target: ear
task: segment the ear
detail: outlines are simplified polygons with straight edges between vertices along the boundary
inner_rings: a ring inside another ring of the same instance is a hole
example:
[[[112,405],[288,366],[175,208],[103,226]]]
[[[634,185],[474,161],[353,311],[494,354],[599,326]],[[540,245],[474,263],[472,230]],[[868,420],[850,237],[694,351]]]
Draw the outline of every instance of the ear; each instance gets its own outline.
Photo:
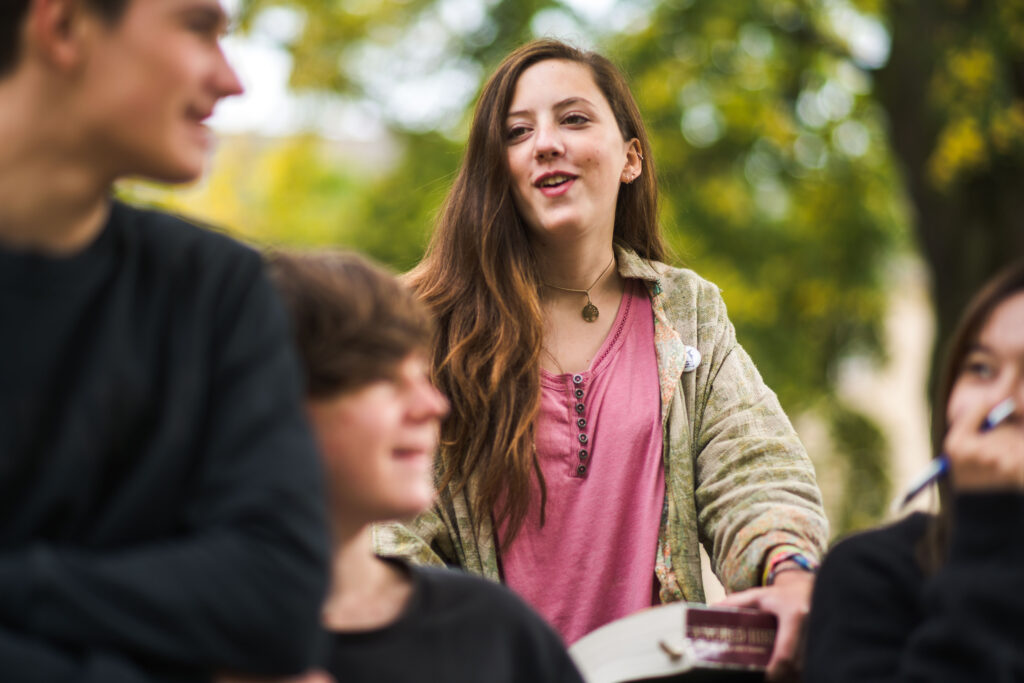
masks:
[[[72,69],[79,64],[86,52],[86,39],[97,20],[88,9],[83,6],[83,0],[30,0],[29,11],[24,35],[25,39],[26,54],[31,54],[57,69],[64,70]]]
[[[643,157],[639,140],[633,137],[628,143],[626,154],[626,162],[621,175],[621,182],[628,184],[639,178],[643,171]]]

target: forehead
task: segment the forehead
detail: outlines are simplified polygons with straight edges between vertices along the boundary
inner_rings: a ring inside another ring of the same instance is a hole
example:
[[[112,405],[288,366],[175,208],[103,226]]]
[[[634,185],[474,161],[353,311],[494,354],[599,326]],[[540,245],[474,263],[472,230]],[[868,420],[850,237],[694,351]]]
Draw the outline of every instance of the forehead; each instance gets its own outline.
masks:
[[[124,14],[125,19],[139,19],[143,20],[186,13],[197,12],[219,17],[226,22],[228,18],[226,11],[219,0],[128,0]]]
[[[1017,353],[1024,353],[1024,292],[1019,292],[1004,300],[995,308],[982,328],[978,338],[979,343],[987,347]]]
[[[590,67],[578,62],[560,59],[550,59],[533,64],[522,72],[516,84],[509,112],[525,109],[537,109],[552,106],[569,98],[584,98],[596,106],[600,106],[610,110],[610,106],[595,81]]]

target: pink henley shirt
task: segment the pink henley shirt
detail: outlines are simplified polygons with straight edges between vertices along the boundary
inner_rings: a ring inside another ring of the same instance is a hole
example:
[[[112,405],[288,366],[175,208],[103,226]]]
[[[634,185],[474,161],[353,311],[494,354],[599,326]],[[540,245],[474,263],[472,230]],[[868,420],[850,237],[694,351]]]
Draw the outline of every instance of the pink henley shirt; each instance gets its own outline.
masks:
[[[629,279],[612,329],[585,373],[556,375],[542,370],[542,404],[536,432],[536,449],[548,492],[544,527],[540,526],[539,486],[533,485],[534,506],[514,543],[500,554],[504,580],[548,620],[569,644],[597,627],[656,603],[654,567],[661,514],[665,495],[659,386],[651,304],[640,281]],[[499,528],[499,538],[504,539],[504,528]]]

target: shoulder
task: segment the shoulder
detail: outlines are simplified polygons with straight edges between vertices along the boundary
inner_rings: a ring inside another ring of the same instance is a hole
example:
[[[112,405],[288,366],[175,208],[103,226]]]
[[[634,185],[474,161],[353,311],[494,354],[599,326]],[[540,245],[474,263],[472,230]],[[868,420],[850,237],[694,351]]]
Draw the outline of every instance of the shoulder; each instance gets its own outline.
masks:
[[[221,233],[208,224],[158,210],[131,205],[115,201],[111,212],[111,223],[118,229],[127,250],[137,252],[139,257],[145,260],[148,266],[171,270],[186,269],[190,270],[198,266],[208,269],[250,270],[259,268],[262,261],[257,251]]]
[[[657,261],[650,261],[650,265],[659,276],[663,289],[672,296],[693,298],[694,299],[709,298],[713,299],[720,298],[720,290],[718,286],[701,276],[694,270],[687,268],[673,266]]]
[[[432,567],[411,567],[414,576],[418,577],[418,585],[422,587],[424,607],[436,616],[439,621],[456,624],[476,624],[482,631],[501,631],[513,636],[529,633],[544,640],[561,641],[551,627],[521,598],[509,588],[485,578],[469,574],[461,570]]]
[[[734,342],[735,336],[719,286],[690,269],[671,266],[660,262],[649,262],[657,276],[661,291],[657,296],[668,322],[686,339],[695,339],[702,353],[708,353],[715,347],[730,348]]]
[[[727,319],[723,300],[718,286],[701,276],[692,269],[672,266],[662,262],[644,259],[630,249],[619,246],[617,250],[620,274],[625,277],[636,278],[649,282],[656,281],[662,306],[670,319],[680,322],[692,321],[701,324],[715,323]]]
[[[469,609],[482,612],[490,612],[497,610],[503,612],[533,614],[520,597],[508,588],[485,578],[467,573],[459,569],[438,567],[410,566],[410,570],[428,591],[431,601],[437,601],[434,607],[441,608],[456,604],[462,609]]]
[[[894,523],[847,537],[835,545],[825,557],[816,583],[817,591],[844,590],[851,585],[865,591],[879,590],[890,584],[901,584],[915,580],[922,574],[916,559],[917,544],[924,534],[931,517],[921,513],[916,513]]]
[[[494,680],[539,682],[543,681],[582,682],[560,636],[511,589],[486,579],[457,570],[428,567],[412,567],[421,592],[423,609],[429,610],[431,631],[448,633],[453,641],[460,641],[463,651],[473,650],[476,657],[483,656],[502,671],[502,676]]]
[[[931,516],[923,513],[914,513],[902,519],[873,529],[852,534],[837,543],[829,554],[838,562],[854,557],[901,551],[913,546],[924,534]]]
[[[825,681],[894,680],[893,673],[901,668],[908,640],[922,622],[922,588],[926,580],[915,559],[916,545],[927,527],[929,516],[918,513],[893,524],[853,535],[839,542],[826,556],[816,580],[806,627],[807,640],[804,667],[804,681]]]

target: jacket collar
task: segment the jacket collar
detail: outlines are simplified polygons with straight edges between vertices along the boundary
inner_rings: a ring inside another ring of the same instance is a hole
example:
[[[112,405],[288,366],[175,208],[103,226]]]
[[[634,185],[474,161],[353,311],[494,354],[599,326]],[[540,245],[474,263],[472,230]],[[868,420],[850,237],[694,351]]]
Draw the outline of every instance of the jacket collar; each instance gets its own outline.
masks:
[[[616,242],[613,246],[616,255],[618,272],[622,277],[639,279],[649,282],[655,282],[661,279],[661,273],[658,268],[661,264],[642,258],[633,250]]]

